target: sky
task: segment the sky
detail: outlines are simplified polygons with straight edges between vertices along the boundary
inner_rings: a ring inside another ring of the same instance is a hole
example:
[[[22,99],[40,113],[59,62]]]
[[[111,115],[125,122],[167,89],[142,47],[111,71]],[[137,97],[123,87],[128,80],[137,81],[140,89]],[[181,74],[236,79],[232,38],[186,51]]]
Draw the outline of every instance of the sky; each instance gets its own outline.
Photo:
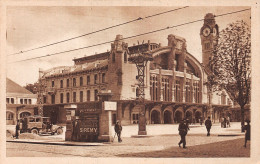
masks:
[[[114,40],[118,33],[126,37],[132,36],[184,23],[201,19],[208,13],[212,13],[218,15],[250,8],[249,6],[235,7],[190,7],[149,18],[124,25],[73,40],[36,50],[15,55],[9,55],[11,54],[45,45],[95,31],[132,20],[179,8],[184,6],[156,7],[131,7],[117,6],[95,7],[87,6],[81,7],[55,6],[17,6],[19,7],[12,6],[7,8],[7,38],[6,42],[7,46],[7,77],[19,84],[23,86],[27,84],[37,82],[39,75],[39,68],[46,70],[58,66],[69,66],[74,64],[72,59],[104,52],[111,49],[111,44],[105,44],[99,46],[42,58],[20,62],[14,62],[21,60],[45,55],[92,45]],[[135,44],[149,41],[155,43],[161,43],[162,46],[167,46],[167,35],[172,34],[182,37],[186,39],[188,53],[190,53],[201,62],[202,60],[202,55],[200,35],[200,29],[203,25],[203,21],[170,29],[130,39],[125,40],[129,46]],[[216,18],[216,23],[219,25],[220,31],[229,24],[238,20],[243,20],[250,24],[250,10],[243,12]]]

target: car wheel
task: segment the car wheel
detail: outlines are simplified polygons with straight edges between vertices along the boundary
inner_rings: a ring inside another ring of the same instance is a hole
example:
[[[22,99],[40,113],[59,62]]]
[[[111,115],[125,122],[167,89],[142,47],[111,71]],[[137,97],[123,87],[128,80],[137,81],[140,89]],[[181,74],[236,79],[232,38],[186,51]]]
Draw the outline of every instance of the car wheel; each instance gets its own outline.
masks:
[[[36,129],[32,129],[31,132],[33,134],[38,134],[38,130]]]
[[[63,133],[63,131],[60,127],[58,130],[57,128],[57,135],[59,135]]]

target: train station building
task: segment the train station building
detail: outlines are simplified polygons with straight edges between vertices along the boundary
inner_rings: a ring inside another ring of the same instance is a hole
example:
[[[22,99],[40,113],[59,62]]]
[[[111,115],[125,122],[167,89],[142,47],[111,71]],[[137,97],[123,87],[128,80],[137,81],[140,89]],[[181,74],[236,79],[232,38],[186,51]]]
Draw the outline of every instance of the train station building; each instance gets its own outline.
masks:
[[[171,124],[180,122],[181,119],[185,118],[194,123],[204,120],[207,116],[211,116],[214,122],[218,122],[221,116],[229,114],[230,118],[232,113],[226,113],[227,109],[232,107],[233,103],[226,91],[222,91],[210,93],[207,87],[207,72],[206,68],[212,56],[213,47],[217,42],[219,32],[218,26],[215,21],[213,14],[207,14],[201,29],[199,32],[201,39],[202,53],[202,64],[191,54],[187,50],[187,44],[185,38],[171,34],[161,37],[167,37],[169,43],[164,46],[159,43],[153,43],[149,41],[141,45],[136,45],[130,46],[124,39],[123,35],[116,35],[114,43],[111,44],[111,50],[106,52],[73,59],[74,66],[63,66],[52,68],[48,70],[39,70],[40,79],[44,90],[42,95],[44,116],[51,116],[54,123],[66,123],[66,105],[74,104],[86,107],[88,103],[99,102],[99,97],[103,95],[108,99],[117,103],[117,109],[112,112],[112,121],[114,124],[116,120],[120,120],[122,125],[137,124],[138,122],[140,107],[136,99],[138,91],[137,70],[136,65],[128,61],[129,55],[137,53],[141,50],[152,55],[154,61],[149,61],[145,69],[145,77],[144,81],[145,87],[145,115],[147,124]]]

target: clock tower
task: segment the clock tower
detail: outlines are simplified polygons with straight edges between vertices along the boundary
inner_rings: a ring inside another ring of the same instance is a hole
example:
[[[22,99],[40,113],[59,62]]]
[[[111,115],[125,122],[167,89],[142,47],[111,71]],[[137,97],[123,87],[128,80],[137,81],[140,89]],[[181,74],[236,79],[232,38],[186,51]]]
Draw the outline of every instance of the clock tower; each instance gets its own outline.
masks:
[[[212,13],[208,13],[204,18],[204,23],[200,31],[201,42],[202,48],[202,61],[203,65],[207,68],[208,65],[210,60],[212,59],[214,45],[217,45],[218,41],[219,30],[218,26],[215,21],[214,15]]]

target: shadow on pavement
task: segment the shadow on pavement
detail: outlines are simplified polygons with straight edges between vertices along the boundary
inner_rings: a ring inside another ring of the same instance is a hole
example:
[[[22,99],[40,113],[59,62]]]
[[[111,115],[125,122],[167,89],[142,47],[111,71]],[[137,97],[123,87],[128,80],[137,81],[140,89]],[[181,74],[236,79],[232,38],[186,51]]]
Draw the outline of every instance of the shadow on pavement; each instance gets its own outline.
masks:
[[[244,138],[240,138],[240,139],[229,140],[227,141],[223,141],[207,144],[192,146],[189,147],[187,142],[188,149],[179,148],[178,146],[174,146],[163,150],[157,151],[142,152],[136,153],[121,154],[116,156],[123,157],[145,157],[160,158],[181,157],[189,157],[187,158],[196,157],[204,158],[217,157],[250,157],[250,142],[246,143],[248,144],[246,148],[243,147],[244,143]]]

